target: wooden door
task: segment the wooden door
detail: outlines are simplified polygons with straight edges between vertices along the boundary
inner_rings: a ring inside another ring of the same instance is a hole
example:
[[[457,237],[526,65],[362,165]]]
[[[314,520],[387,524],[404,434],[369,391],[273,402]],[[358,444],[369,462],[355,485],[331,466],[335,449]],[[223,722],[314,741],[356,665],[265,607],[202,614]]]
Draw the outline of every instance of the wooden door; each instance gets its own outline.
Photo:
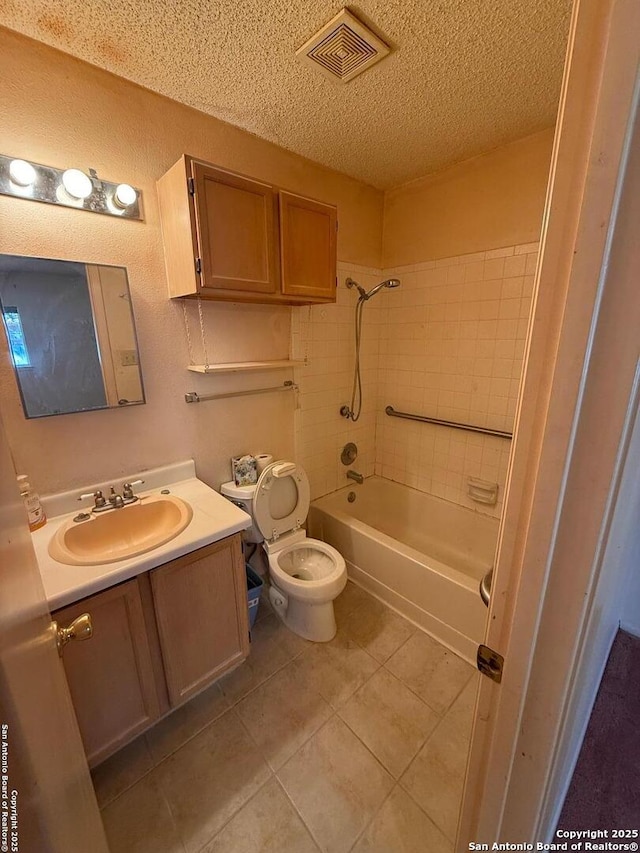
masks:
[[[603,617],[597,589],[606,569],[603,560],[640,384],[638,329],[640,325],[640,291],[637,286],[640,179],[637,130],[634,140],[632,121],[638,105],[637,72],[640,55],[640,7],[636,0],[579,0],[575,5],[548,191],[523,382],[520,392],[514,441],[485,642],[505,658],[502,683],[481,678],[457,850],[468,849],[469,842],[552,842],[560,807],[572,769],[569,742],[587,721],[575,718],[576,698],[588,685],[582,657]]]
[[[279,291],[277,192],[272,186],[192,160],[191,167],[194,184],[194,199],[201,267],[200,282],[203,296],[207,291],[222,293],[233,291],[242,294],[276,295]]]
[[[64,650],[63,658],[73,702],[89,763],[93,766],[114,752],[150,725],[161,714],[137,579],[133,579],[57,611],[54,615],[59,624],[66,625],[82,613],[89,612],[93,621],[93,635],[90,641],[69,644]]]
[[[280,236],[282,279],[282,293],[286,296],[300,297],[301,301],[336,301],[337,231],[337,207],[329,205],[287,192],[280,191]]]
[[[241,547],[241,538],[238,534],[174,561],[151,572],[151,582],[170,702],[174,706],[181,704],[245,658],[249,651],[246,578]]]
[[[0,619],[0,708],[2,713],[0,738],[7,751],[8,792],[16,791],[17,827],[9,826],[9,833],[18,831],[17,850],[61,853],[65,851],[91,851],[95,853],[109,853],[62,664],[59,657],[40,575],[15,477],[3,426],[0,420]],[[14,800],[11,794],[7,803],[10,818]],[[15,840],[8,834],[8,850]]]

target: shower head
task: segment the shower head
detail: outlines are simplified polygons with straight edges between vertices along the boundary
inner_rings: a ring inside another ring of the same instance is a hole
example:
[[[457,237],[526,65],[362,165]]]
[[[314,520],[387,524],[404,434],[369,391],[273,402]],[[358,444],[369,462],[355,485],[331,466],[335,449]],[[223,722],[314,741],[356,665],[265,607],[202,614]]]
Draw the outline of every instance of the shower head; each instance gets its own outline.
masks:
[[[359,293],[359,299],[365,301],[369,299],[377,293],[381,288],[394,288],[400,286],[401,282],[397,279],[388,279],[375,286],[368,292],[365,291],[363,287],[356,282],[352,278],[347,278],[346,283],[348,288],[356,287]]]
[[[368,300],[383,288],[394,288],[400,286],[400,280],[396,279],[387,279],[374,287],[367,293],[362,297]]]

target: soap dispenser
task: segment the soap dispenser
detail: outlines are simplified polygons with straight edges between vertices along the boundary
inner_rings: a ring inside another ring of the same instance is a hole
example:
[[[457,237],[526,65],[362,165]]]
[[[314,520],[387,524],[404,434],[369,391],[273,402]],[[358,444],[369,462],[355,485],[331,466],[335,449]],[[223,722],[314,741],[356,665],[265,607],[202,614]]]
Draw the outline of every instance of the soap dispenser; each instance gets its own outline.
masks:
[[[19,475],[17,479],[21,495],[23,499],[27,513],[30,532],[32,532],[44,526],[47,520],[46,515],[41,505],[39,496],[31,487],[27,475]]]

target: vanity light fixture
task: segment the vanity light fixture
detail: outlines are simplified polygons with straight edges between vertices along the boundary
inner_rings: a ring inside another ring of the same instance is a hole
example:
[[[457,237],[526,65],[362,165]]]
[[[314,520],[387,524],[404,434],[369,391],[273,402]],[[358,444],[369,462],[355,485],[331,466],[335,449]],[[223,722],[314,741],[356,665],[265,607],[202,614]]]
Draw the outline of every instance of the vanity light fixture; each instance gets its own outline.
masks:
[[[128,184],[111,182],[100,179],[94,170],[82,171],[76,168],[60,169],[0,154],[0,194],[12,196],[130,219],[142,220],[141,191]]]

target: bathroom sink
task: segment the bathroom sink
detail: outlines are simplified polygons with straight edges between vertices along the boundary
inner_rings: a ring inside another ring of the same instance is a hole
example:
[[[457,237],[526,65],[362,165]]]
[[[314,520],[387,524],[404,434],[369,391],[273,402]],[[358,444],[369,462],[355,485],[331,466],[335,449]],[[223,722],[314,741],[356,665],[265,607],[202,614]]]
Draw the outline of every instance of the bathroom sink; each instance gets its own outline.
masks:
[[[193,515],[192,508],[184,501],[172,495],[150,495],[122,508],[110,510],[102,514],[92,514],[88,520],[76,522],[71,520],[61,525],[51,539],[48,547],[49,555],[56,561],[69,565],[96,565],[116,562],[148,552],[172,540],[186,528]]]

